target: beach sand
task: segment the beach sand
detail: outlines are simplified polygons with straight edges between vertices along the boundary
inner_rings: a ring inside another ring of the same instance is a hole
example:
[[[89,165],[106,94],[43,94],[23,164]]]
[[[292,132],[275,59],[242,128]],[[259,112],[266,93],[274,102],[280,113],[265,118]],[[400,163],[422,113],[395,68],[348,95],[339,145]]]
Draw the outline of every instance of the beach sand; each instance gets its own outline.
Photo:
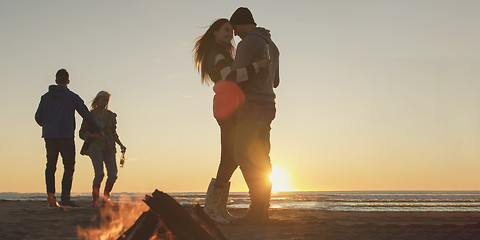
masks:
[[[353,239],[357,240],[396,239],[410,240],[415,239],[429,240],[454,239],[480,239],[480,212],[344,212],[317,210],[297,210],[271,209],[271,223],[261,225],[243,224],[224,224],[218,225],[230,240],[241,239],[251,240],[260,239],[268,240],[287,239]],[[0,200],[0,239],[86,239],[78,236],[80,232],[89,239],[100,239],[100,235],[110,231],[111,239],[115,239],[138,218],[140,214],[149,207],[144,204],[118,204],[111,210],[104,209],[100,210],[90,207],[90,201],[84,200],[77,202],[81,208],[71,208],[62,210],[57,208],[52,209],[46,207],[46,201],[14,201]],[[232,215],[241,216],[246,210],[244,209],[231,209]]]

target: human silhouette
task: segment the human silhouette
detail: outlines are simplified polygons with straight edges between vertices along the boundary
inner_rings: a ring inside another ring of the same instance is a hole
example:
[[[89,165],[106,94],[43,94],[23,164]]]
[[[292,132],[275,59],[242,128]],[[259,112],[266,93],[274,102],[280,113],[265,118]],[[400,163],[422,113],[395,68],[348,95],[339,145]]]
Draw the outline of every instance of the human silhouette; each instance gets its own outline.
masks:
[[[270,63],[269,59],[259,59],[235,70],[230,67],[233,61],[233,57],[234,47],[232,43],[233,37],[233,31],[232,26],[227,19],[222,18],[215,21],[202,36],[197,39],[194,49],[194,54],[195,62],[201,75],[202,84],[214,83],[213,89],[215,93],[213,101],[213,112],[221,131],[221,158],[216,177],[211,179],[206,196],[204,211],[214,220],[223,223],[232,221],[232,217],[226,209],[230,185],[230,179],[233,173],[238,166],[234,159],[234,152],[235,136],[238,108],[243,104],[245,97],[238,84],[248,81],[252,77],[268,68]]]
[[[42,137],[44,138],[47,155],[47,161],[45,173],[45,177],[47,192],[47,201],[49,207],[58,207],[59,205],[55,196],[55,175],[59,152],[61,154],[64,167],[64,172],[62,180],[62,189],[60,206],[77,207],[77,204],[71,201],[71,191],[74,171],[75,169],[75,145],[74,141],[75,119],[74,115],[76,110],[92,127],[92,132],[102,135],[101,128],[79,96],[67,88],[68,84],[70,83],[69,74],[66,69],[59,69],[56,74],[55,85],[49,85],[49,91],[42,96],[39,105],[35,114],[35,120],[42,128]]]
[[[246,66],[251,62],[268,56],[272,62],[268,71],[261,72],[240,85],[245,95],[245,102],[238,110],[234,156],[248,186],[251,203],[248,211],[244,217],[238,220],[245,222],[265,222],[269,220],[269,209],[272,184],[268,178],[271,172],[270,147],[270,137],[271,123],[275,117],[276,111],[275,100],[276,96],[273,89],[279,85],[279,50],[271,38],[270,31],[261,27],[257,27],[252,14],[248,8],[240,7],[232,14],[230,21],[233,26],[235,34],[242,39],[238,44],[234,61],[231,69],[239,69]]]
[[[119,145],[123,154],[126,152],[126,148],[122,143],[116,131],[117,125],[116,114],[108,109],[108,105],[111,97],[110,93],[101,90],[94,99],[91,105],[91,112],[95,118],[100,124],[103,130],[104,135],[95,133],[89,122],[83,120],[79,134],[81,139],[85,140],[81,153],[81,154],[90,156],[94,170],[94,177],[92,187],[92,206],[99,207],[106,205],[110,205],[110,195],[117,178],[118,169],[116,162],[116,151],[115,142]],[[99,199],[101,183],[104,177],[104,164],[107,170],[107,178],[102,199]]]

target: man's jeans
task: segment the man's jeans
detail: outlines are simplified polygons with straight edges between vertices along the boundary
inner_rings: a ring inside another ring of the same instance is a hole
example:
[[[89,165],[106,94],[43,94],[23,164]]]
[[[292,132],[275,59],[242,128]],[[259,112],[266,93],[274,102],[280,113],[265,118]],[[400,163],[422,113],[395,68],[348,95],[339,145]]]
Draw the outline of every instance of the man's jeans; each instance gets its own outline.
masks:
[[[47,161],[45,173],[45,177],[47,189],[47,193],[55,193],[55,175],[59,152],[61,154],[63,162],[64,168],[64,172],[62,182],[62,186],[61,201],[69,201],[72,184],[72,180],[74,172],[75,166],[75,144],[73,138],[45,138],[45,143],[47,154]]]
[[[237,126],[235,146],[235,159],[239,166],[249,188],[250,196],[252,203],[260,202],[260,204],[267,204],[270,198],[271,184],[269,177],[271,170],[271,163],[269,155],[270,151],[270,125],[275,117],[276,112],[275,103],[271,102],[248,101],[239,109],[237,120]]]

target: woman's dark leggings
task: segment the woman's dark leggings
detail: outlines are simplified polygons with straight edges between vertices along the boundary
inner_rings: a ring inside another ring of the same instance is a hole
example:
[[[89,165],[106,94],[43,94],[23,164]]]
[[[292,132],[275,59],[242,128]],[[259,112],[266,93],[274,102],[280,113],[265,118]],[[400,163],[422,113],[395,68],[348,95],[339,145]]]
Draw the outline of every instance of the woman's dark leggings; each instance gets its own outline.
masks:
[[[221,158],[216,177],[216,181],[220,183],[227,183],[230,179],[234,172],[238,166],[234,158],[235,139],[237,118],[237,111],[225,119],[216,119],[219,125],[221,130]]]

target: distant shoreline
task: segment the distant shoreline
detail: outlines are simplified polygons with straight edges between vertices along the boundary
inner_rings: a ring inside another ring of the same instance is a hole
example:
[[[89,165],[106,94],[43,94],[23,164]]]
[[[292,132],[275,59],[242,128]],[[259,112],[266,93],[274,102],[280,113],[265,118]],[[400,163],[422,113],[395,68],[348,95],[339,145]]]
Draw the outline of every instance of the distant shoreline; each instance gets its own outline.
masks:
[[[294,192],[291,191],[287,192],[273,192],[271,198],[271,208],[280,209],[303,209],[333,211],[385,212],[393,212],[397,211],[406,212],[415,211],[428,212],[430,211],[441,212],[447,211],[452,212],[460,211],[465,212],[475,211],[480,213],[480,191],[314,191]],[[205,192],[178,192],[169,194],[182,204],[194,204],[198,203],[203,204],[205,199]],[[149,193],[113,192],[111,198],[113,202],[128,203],[142,203],[142,201]],[[45,201],[45,193],[0,193],[0,199],[9,200],[16,200],[27,201],[32,200]],[[250,202],[248,193],[244,192],[231,192],[229,198],[228,207],[241,209],[248,208]],[[91,197],[91,193],[73,193],[72,198],[75,201],[88,201]]]

